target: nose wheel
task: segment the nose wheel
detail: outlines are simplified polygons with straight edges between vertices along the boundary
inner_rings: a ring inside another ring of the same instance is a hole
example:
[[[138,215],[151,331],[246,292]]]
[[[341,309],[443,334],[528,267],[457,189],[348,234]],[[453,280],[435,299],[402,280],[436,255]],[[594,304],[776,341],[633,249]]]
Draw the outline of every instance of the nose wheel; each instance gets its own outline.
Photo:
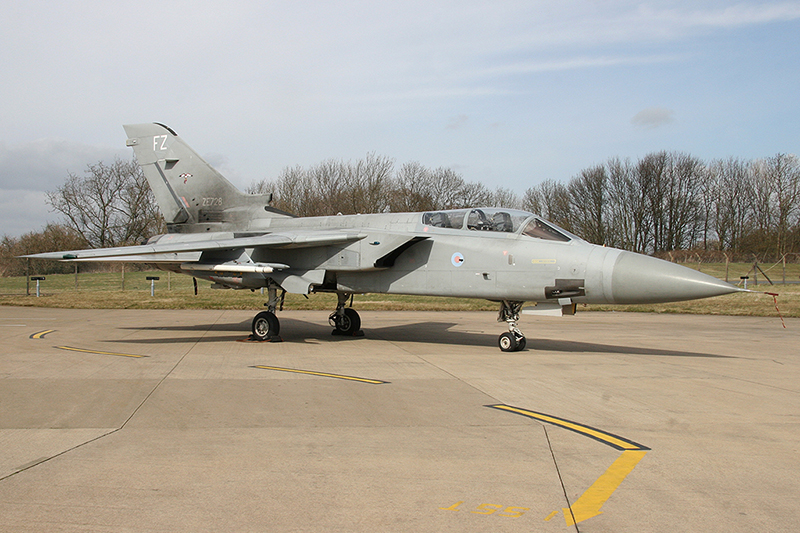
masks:
[[[523,336],[518,336],[512,332],[507,332],[500,335],[498,340],[498,344],[501,350],[502,351],[507,352],[520,351],[525,349],[526,345],[526,338]]]
[[[518,328],[517,323],[522,306],[524,302],[516,301],[502,301],[498,318],[498,322],[506,321],[509,331],[500,335],[498,341],[501,351],[506,352],[520,351],[525,349],[526,345],[526,338]]]

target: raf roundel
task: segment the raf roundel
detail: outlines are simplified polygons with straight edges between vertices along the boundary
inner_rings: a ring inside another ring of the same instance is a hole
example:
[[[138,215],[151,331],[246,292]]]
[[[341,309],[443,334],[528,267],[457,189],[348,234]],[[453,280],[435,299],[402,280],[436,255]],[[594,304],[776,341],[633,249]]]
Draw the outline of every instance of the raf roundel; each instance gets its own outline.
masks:
[[[451,258],[451,263],[456,267],[461,267],[465,260],[463,255],[459,252],[455,252]]]

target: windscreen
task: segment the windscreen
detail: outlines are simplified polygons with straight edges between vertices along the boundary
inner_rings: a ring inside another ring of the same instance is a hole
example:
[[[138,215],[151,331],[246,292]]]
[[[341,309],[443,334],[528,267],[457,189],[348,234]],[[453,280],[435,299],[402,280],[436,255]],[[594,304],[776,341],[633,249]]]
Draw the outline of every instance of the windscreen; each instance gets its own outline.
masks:
[[[567,242],[571,240],[570,238],[562,233],[552,226],[537,218],[532,218],[527,224],[523,230],[523,235],[539,239],[563,242]]]

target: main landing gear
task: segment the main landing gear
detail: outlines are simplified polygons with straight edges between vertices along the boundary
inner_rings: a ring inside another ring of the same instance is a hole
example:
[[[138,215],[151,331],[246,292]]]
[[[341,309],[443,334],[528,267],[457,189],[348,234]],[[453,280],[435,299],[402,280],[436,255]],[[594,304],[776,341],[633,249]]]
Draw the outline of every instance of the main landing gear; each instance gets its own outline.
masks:
[[[525,349],[526,345],[526,338],[518,328],[517,323],[522,306],[524,302],[518,301],[509,301],[503,300],[501,304],[498,318],[498,322],[505,321],[508,325],[509,331],[500,335],[498,340],[498,344],[501,350],[505,352],[521,351]]]
[[[267,286],[269,298],[267,305],[268,310],[257,314],[252,321],[251,330],[252,332],[251,339],[259,341],[281,342],[283,340],[279,337],[280,327],[280,323],[275,313],[280,303],[282,308],[283,297],[285,296],[285,290],[280,298],[278,296],[278,285],[271,283]]]
[[[364,335],[360,328],[361,324],[361,320],[359,314],[351,307],[346,307],[347,299],[352,298],[352,294],[344,293],[338,293],[338,301],[336,310],[329,317],[329,323],[334,329],[332,335],[351,336],[362,336]]]
[[[259,313],[253,319],[251,327],[251,340],[261,341],[281,342],[279,320],[275,314],[279,306],[282,310],[283,299],[285,291],[278,297],[278,291],[280,287],[276,284],[271,283],[267,286],[269,297],[266,310]],[[365,335],[361,329],[361,320],[359,314],[351,307],[346,307],[347,301],[353,295],[349,293],[338,293],[338,303],[336,309],[329,317],[329,322],[334,329],[332,335],[359,337]]]

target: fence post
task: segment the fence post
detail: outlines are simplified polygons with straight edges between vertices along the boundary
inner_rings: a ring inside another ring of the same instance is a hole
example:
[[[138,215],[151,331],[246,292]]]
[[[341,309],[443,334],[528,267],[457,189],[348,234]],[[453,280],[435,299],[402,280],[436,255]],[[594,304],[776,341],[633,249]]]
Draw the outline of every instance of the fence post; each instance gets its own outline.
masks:
[[[725,281],[728,282],[729,282],[729,258],[727,254],[728,253],[723,253],[724,256],[726,260],[726,264]]]
[[[46,280],[45,279],[45,277],[41,276],[31,277],[32,280],[36,281],[36,294],[37,298],[40,297],[40,281]]]
[[[782,257],[783,268],[782,277],[782,282],[785,286],[786,282],[786,257],[785,253]]]
[[[150,293],[151,293],[151,297],[154,297],[154,282],[160,279],[158,276],[147,276],[146,279],[147,280],[151,282]]]

